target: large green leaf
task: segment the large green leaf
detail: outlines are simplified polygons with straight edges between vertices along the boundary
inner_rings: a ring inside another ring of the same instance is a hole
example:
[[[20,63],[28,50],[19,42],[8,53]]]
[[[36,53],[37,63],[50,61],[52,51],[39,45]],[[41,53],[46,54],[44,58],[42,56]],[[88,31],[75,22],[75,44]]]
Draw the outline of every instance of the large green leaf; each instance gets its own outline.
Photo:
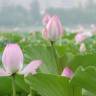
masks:
[[[48,73],[57,74],[58,71],[55,59],[54,57],[50,46],[49,47],[43,46],[35,46],[30,44],[30,46],[22,46],[25,54],[24,53],[25,57],[25,61],[26,63],[26,59],[28,64],[31,60],[35,60],[38,59],[42,60],[43,63],[40,69],[43,73]]]
[[[84,88],[89,91],[95,94],[96,96],[96,84],[95,86],[96,82],[96,69],[93,67],[89,67],[85,69],[84,70],[81,66],[80,69],[79,67],[75,74],[71,82],[73,85],[78,86],[82,88]]]
[[[12,94],[12,83],[11,85],[12,78],[10,77],[0,77],[0,96],[4,94],[8,94],[6,95],[11,94]],[[22,76],[18,76],[20,75],[16,76],[15,82],[16,88],[17,93],[24,92],[26,93],[30,90],[28,89],[29,87],[24,81],[24,77]]]
[[[70,83],[69,92],[69,96],[82,96],[82,88],[80,87],[75,86],[71,84]]]
[[[9,77],[0,77],[0,95],[4,94],[8,94],[11,93],[12,88],[11,85],[11,78]]]
[[[49,74],[39,74],[35,75],[31,76],[33,75],[31,75],[25,78],[25,80],[32,88],[33,89],[37,91],[41,96],[69,96],[69,92],[70,94],[69,89],[69,83],[68,79],[63,77]]]
[[[75,70],[80,66],[86,67],[91,66],[96,66],[96,54],[91,53],[87,54],[88,53],[84,54],[74,56],[73,60],[70,61],[70,64],[71,68]]]

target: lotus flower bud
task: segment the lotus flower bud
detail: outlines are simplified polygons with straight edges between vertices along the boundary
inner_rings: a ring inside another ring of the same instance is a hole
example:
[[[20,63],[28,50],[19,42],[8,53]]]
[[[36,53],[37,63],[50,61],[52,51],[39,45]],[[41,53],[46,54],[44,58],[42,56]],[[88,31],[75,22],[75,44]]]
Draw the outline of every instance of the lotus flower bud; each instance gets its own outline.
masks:
[[[16,73],[21,74],[23,74],[25,76],[31,73],[31,74],[35,74],[37,69],[39,68],[42,63],[42,61],[40,60],[35,60],[30,63],[31,64],[26,65],[26,67],[22,68],[23,66],[23,54],[21,49],[18,44],[9,44],[5,47],[2,58],[2,62],[4,67],[2,68],[0,68],[0,76],[10,76]]]
[[[83,42],[80,46],[79,52],[80,51],[81,52],[85,52],[86,51],[86,47],[84,43]]]
[[[58,17],[57,16],[53,16],[50,20],[46,26],[46,27],[43,31],[43,37],[51,41],[56,41],[57,39],[63,35],[63,27]]]
[[[62,76],[64,76],[71,79],[73,76],[73,72],[69,67],[65,67],[61,75]]]
[[[87,38],[85,34],[81,33],[79,33],[75,36],[75,40],[76,44],[78,44],[82,42]]]
[[[5,47],[2,58],[2,62],[4,66],[4,68],[8,73],[13,74],[17,72],[19,69],[20,71],[21,66],[22,68],[23,62],[23,55],[22,51],[19,46],[18,44],[9,44]]]
[[[43,25],[46,26],[51,18],[51,16],[47,14],[47,15],[44,16],[43,21]]]

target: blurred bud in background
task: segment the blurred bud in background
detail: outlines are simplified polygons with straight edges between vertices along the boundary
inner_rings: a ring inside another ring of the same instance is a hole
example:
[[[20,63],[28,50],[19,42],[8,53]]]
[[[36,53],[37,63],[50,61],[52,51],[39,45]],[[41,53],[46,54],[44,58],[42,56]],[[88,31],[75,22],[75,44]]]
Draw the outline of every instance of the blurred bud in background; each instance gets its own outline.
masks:
[[[87,37],[85,34],[81,33],[77,33],[75,37],[75,40],[76,44],[79,44],[83,42]]]
[[[79,51],[81,52],[81,53],[86,51],[86,47],[84,43],[81,43]]]
[[[44,26],[46,26],[51,18],[52,17],[48,14],[46,14],[43,19],[43,21],[42,21]]]

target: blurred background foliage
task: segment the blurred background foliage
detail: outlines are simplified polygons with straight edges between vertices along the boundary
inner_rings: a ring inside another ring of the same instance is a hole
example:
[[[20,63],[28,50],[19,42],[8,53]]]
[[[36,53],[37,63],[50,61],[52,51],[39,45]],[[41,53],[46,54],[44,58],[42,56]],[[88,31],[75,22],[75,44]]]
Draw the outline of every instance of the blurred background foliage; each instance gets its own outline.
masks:
[[[26,26],[27,27],[31,26],[35,26],[39,27],[42,26],[42,19],[45,14],[49,14],[54,15],[54,14],[60,17],[61,20],[63,25],[68,26],[72,26],[70,27],[75,26],[81,24],[87,26],[85,25],[96,24],[96,15],[95,17],[96,13],[96,5],[95,0],[87,0],[87,3],[83,6],[82,2],[79,4],[78,2],[78,7],[66,8],[68,9],[64,8],[63,9],[64,5],[60,8],[61,7],[56,7],[50,6],[42,13],[43,9],[42,11],[41,8],[43,5],[40,7],[40,3],[39,0],[32,0],[32,2],[30,4],[30,10],[28,10],[23,7],[19,5],[15,6],[10,5],[10,3],[8,6],[7,1],[3,4],[3,6],[0,11],[0,24],[1,28],[3,25],[3,27],[5,26],[10,28],[15,27],[22,27]],[[60,6],[59,3],[61,2],[62,4],[66,4],[67,1],[62,0],[62,3],[61,0],[58,4],[58,6]],[[70,2],[71,2],[73,1],[69,1],[70,7],[71,6]],[[42,2],[44,2],[43,0]]]

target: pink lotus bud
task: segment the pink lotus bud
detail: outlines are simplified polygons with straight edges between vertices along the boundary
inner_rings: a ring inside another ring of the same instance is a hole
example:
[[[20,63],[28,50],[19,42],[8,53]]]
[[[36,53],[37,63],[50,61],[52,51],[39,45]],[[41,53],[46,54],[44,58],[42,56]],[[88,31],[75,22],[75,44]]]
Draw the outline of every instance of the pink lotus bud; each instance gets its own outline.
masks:
[[[31,73],[31,74],[35,74],[37,69],[39,68],[42,63],[40,60],[35,60],[33,61],[24,68],[20,73],[25,75],[26,76]]]
[[[11,74],[15,73],[19,70],[20,70],[21,67],[23,63],[23,55],[22,51],[19,46],[18,44],[9,44],[5,47],[2,58],[2,62],[4,66],[4,68],[7,72]]]
[[[76,44],[78,44],[82,42],[86,39],[86,36],[82,33],[78,33],[75,37]]]
[[[62,76],[63,76],[67,77],[71,79],[73,76],[73,72],[69,67],[65,67],[61,75]]]
[[[47,14],[47,15],[44,16],[43,21],[43,25],[45,25],[46,26],[51,18],[51,16]]]
[[[63,35],[63,27],[58,17],[57,16],[53,16],[50,20],[46,26],[46,27],[42,33],[43,33],[43,37],[51,41],[55,41],[56,40]]]
[[[86,51],[86,47],[84,43],[83,42],[80,46],[80,50],[79,48],[80,52],[85,52]]]
[[[22,69],[23,65],[23,54],[21,49],[18,44],[8,44],[5,48],[4,53],[3,51],[2,62],[4,66],[4,70],[2,67],[0,70],[0,76],[9,76],[15,73],[17,73],[25,75],[25,76],[29,74],[30,73],[35,74],[37,69],[42,63],[40,60],[36,60],[27,65],[24,69]]]

